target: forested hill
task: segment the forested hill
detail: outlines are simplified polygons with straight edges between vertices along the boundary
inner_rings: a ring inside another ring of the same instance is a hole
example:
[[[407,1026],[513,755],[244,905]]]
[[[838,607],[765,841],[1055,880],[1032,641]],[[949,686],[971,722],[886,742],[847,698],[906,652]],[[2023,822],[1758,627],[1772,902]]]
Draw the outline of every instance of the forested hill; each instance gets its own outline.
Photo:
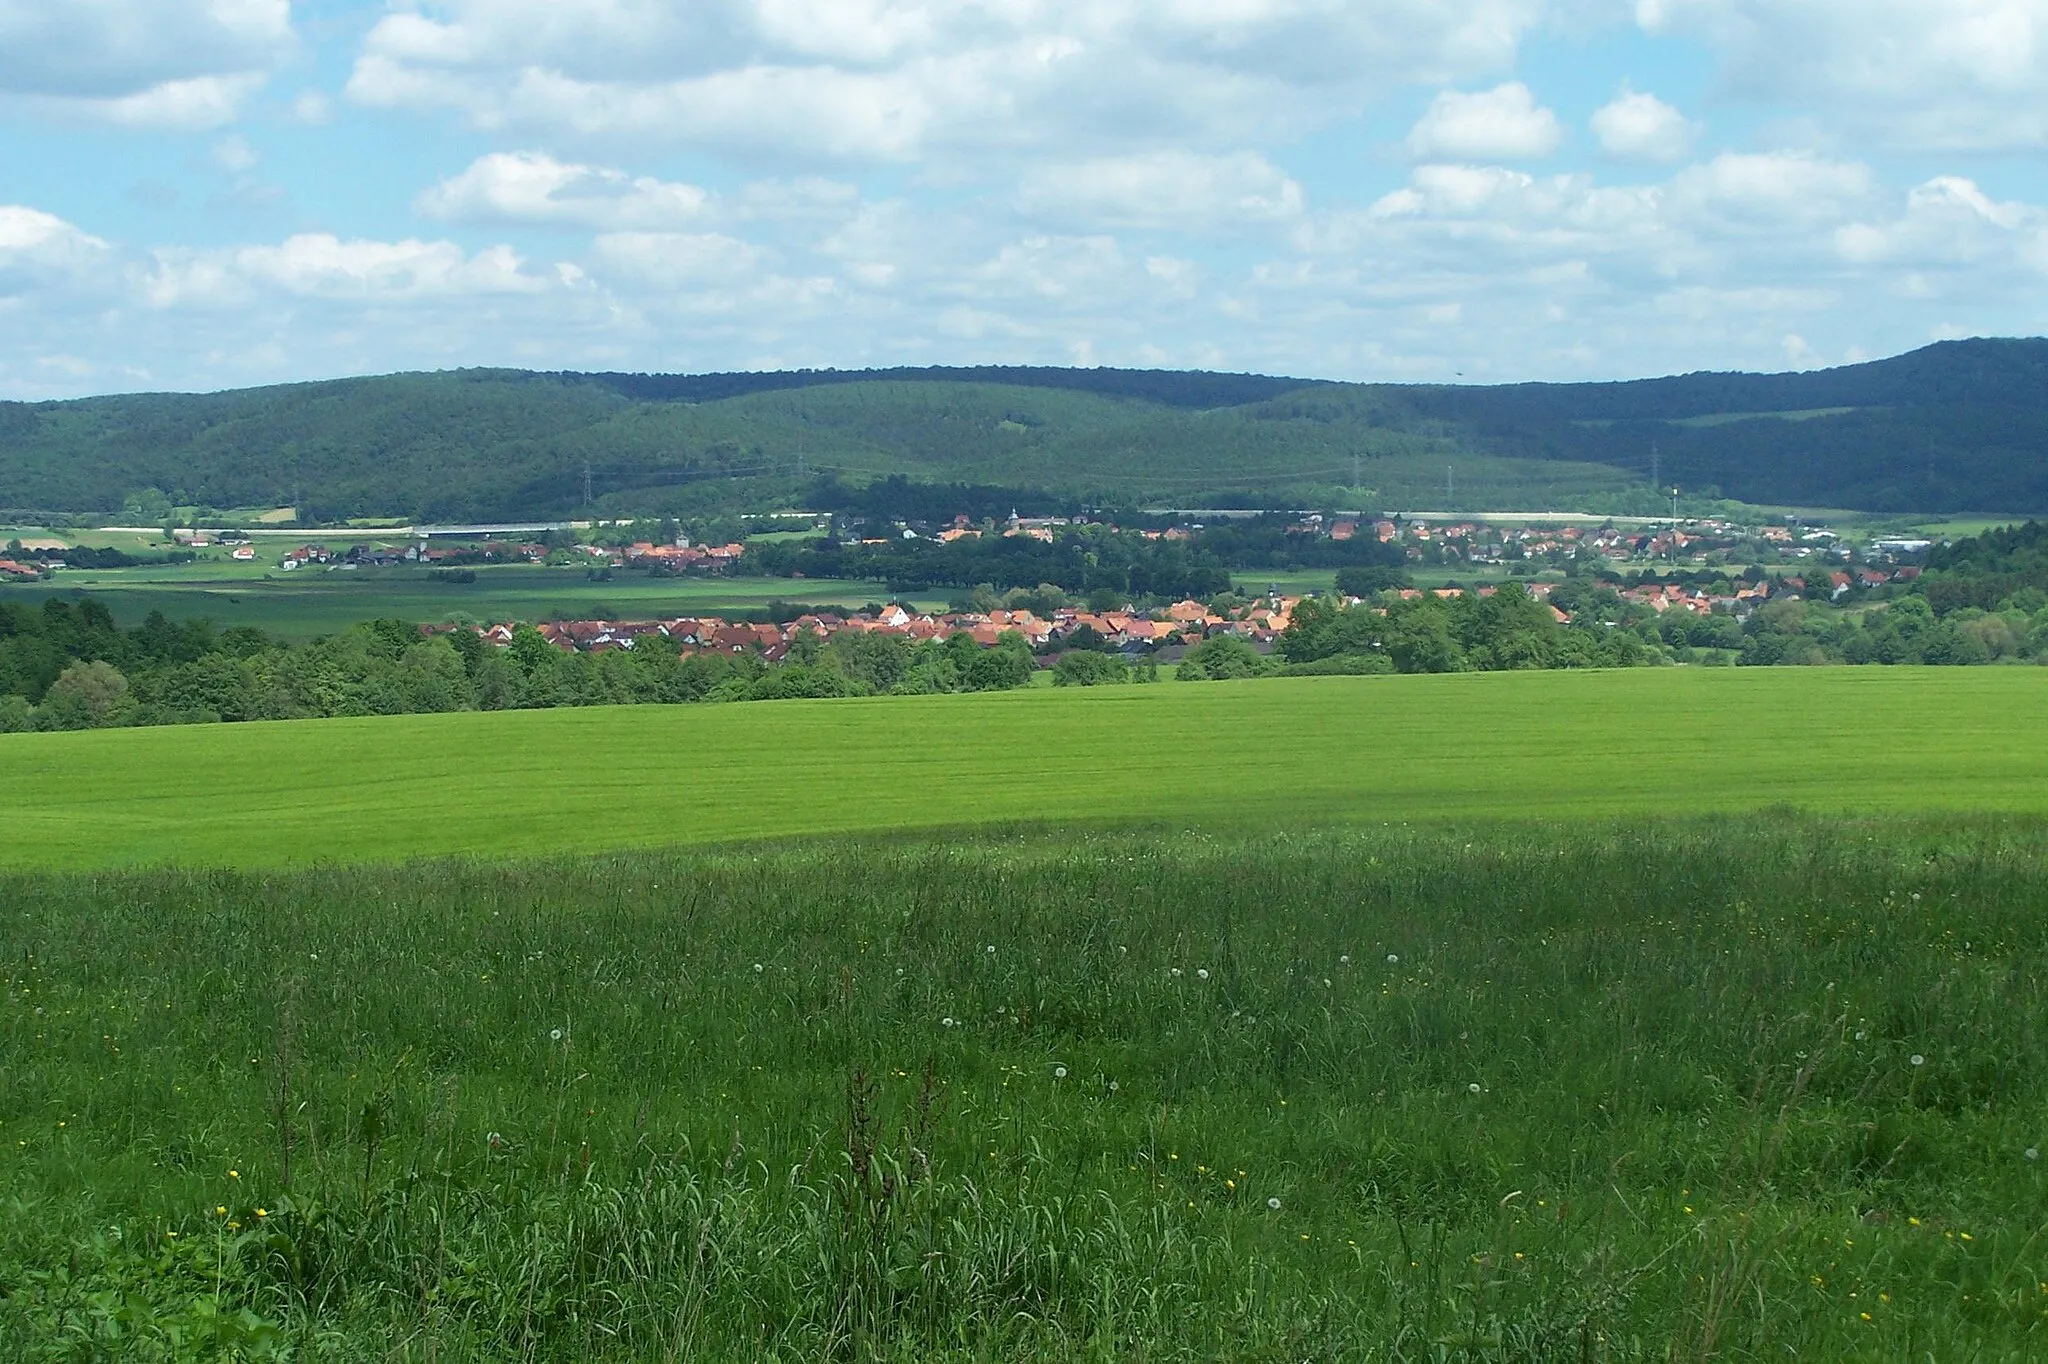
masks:
[[[1044,492],[1107,504],[1244,505],[1346,501],[1369,506],[1626,510],[1659,501],[1650,482],[1759,503],[1917,511],[2048,511],[2048,340],[1947,342],[1892,359],[1827,371],[1779,375],[1703,374],[1623,383],[1478,387],[1360,385],[1214,373],[990,367],[673,376],[476,370],[352,379],[198,395],[154,394],[0,406],[0,516],[52,512],[112,514],[163,503],[231,507],[296,504],[313,517],[388,515],[444,520],[772,505],[815,495],[820,476],[855,484],[882,477]]]

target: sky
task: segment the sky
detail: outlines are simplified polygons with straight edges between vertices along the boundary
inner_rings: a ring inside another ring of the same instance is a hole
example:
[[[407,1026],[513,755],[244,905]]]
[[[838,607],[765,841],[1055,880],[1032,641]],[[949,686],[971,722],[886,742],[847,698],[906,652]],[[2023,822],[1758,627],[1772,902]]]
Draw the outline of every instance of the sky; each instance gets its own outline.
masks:
[[[222,387],[463,366],[660,371],[1006,363],[1222,369],[1353,380],[1483,382],[1625,378],[1700,370],[1813,368],[1894,354],[1945,338],[2048,333],[2048,0],[424,0],[0,0],[0,399]]]

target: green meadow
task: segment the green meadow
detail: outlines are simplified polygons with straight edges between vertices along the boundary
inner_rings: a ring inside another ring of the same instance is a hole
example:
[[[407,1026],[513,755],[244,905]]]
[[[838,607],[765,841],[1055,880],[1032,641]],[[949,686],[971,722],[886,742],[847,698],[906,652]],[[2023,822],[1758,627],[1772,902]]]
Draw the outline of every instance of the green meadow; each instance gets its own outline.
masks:
[[[2048,1353],[2048,1171],[2048,842],[2037,820],[1832,820],[1778,815],[1234,834],[1166,831],[833,839],[739,850],[267,872],[0,874],[0,1356],[13,1360],[1385,1360],[1389,1361],[2020,1360]]]
[[[0,1358],[11,1360],[631,1361],[1348,1360],[1451,1364],[1774,1359],[1986,1361],[2048,1357],[2048,706],[2048,669],[1702,669],[1309,679],[816,702],[458,715],[0,736],[0,775],[11,794],[0,861]]]

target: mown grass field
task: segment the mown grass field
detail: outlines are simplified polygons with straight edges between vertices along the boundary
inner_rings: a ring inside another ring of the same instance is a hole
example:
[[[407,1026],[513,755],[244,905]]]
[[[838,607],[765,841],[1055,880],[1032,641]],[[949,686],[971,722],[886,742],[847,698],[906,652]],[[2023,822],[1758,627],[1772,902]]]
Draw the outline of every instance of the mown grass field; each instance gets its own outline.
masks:
[[[249,866],[455,854],[499,857],[819,834],[1079,822],[1163,821],[1203,827],[1303,827],[1318,823],[1743,811],[1776,804],[1828,811],[1994,811],[2048,814],[2048,669],[1669,670],[1290,680],[866,700],[479,714],[0,736],[0,782],[13,793],[0,862],[82,867],[161,862]]]
[[[1059,832],[946,840],[866,837],[750,849],[391,868],[0,876],[0,1358],[73,1359],[568,1360],[2021,1360],[2048,1354],[2048,1173],[2048,841],[2038,820],[1833,820],[1776,816],[1459,825],[1322,833]]]

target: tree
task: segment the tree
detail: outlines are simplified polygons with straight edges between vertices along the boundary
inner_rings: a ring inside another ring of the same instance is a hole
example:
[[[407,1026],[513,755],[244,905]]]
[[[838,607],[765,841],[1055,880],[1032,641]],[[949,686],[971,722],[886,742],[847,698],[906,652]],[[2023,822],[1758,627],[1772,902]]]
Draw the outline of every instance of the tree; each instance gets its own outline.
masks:
[[[1407,575],[1401,568],[1379,565],[1344,567],[1337,572],[1335,584],[1338,591],[1348,597],[1369,598],[1385,591],[1402,589],[1410,585]]]
[[[127,677],[103,659],[68,666],[51,686],[38,718],[49,717],[45,728],[70,729],[101,727],[120,722],[132,708]]]
[[[1249,642],[1233,635],[1217,635],[1192,648],[1183,658],[1176,672],[1176,679],[1185,681],[1235,680],[1269,675],[1277,671],[1280,665],[1257,651]]]
[[[1076,650],[1065,653],[1053,667],[1053,684],[1058,687],[1120,685],[1130,682],[1130,668],[1121,658],[1099,652]]]

